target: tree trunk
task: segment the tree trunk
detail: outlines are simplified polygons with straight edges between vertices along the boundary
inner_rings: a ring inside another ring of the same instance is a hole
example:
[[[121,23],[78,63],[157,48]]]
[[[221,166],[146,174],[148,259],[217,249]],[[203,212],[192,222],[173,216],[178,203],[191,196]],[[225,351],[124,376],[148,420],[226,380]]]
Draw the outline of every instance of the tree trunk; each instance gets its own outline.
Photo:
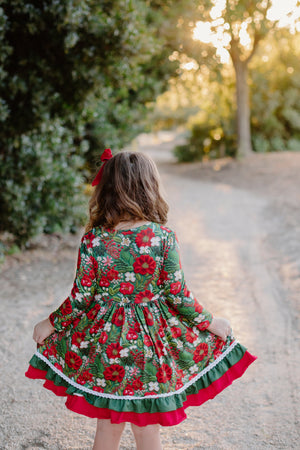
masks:
[[[249,90],[247,80],[248,70],[248,66],[247,62],[241,61],[238,57],[237,60],[233,60],[234,67],[236,76],[236,89],[237,111],[237,125],[238,145],[238,149],[237,156],[248,156],[253,154],[253,151],[251,141],[250,116],[249,94]]]

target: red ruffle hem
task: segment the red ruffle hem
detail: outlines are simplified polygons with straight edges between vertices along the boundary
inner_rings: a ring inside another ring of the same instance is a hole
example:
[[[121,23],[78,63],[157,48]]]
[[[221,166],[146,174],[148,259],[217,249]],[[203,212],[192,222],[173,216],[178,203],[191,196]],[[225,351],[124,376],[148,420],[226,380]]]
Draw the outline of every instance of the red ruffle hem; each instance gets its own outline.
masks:
[[[87,402],[83,396],[77,394],[71,395],[66,393],[67,388],[62,386],[58,386],[46,378],[47,371],[34,368],[30,365],[25,375],[29,378],[34,379],[42,379],[46,380],[43,386],[51,391],[58,396],[67,396],[66,407],[70,410],[77,413],[91,418],[106,419],[110,419],[112,423],[130,422],[139,426],[145,426],[151,424],[159,424],[163,426],[173,426],[178,424],[187,418],[185,409],[190,406],[199,406],[205,402],[213,398],[232,383],[236,379],[242,376],[250,364],[252,364],[257,358],[246,351],[242,358],[238,362],[232,366],[218,379],[213,382],[207,387],[201,390],[196,394],[189,394],[184,402],[182,407],[174,411],[148,413],[124,412],[120,412],[109,409],[96,407]]]

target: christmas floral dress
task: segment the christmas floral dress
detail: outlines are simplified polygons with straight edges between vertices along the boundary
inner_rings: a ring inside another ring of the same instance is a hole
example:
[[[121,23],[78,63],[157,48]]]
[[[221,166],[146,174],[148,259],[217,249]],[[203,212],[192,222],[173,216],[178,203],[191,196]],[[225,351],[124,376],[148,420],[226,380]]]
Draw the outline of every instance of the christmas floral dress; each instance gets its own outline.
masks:
[[[110,230],[96,227],[82,237],[78,255],[76,277],[69,297],[49,317],[56,331],[46,339],[44,345],[39,345],[31,360],[26,377],[46,379],[44,386],[58,395],[67,396],[66,406],[71,410],[89,417],[110,419],[112,423],[131,422],[140,426],[158,423],[164,426],[176,425],[186,418],[185,409],[189,406],[197,406],[212,398],[239,377],[255,359],[232,335],[225,342],[207,330],[213,316],[196,301],[186,285],[180,261],[178,244],[175,233],[167,227],[152,222],[130,230]]]

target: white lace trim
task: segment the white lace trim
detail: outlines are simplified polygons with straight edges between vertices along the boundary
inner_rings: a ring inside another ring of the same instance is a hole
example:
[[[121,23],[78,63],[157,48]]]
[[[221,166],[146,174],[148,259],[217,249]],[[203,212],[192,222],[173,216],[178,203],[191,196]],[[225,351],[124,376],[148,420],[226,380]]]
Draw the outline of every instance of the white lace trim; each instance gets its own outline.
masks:
[[[35,355],[45,362],[50,368],[71,385],[86,393],[101,397],[114,399],[118,400],[122,399],[127,400],[139,400],[152,399],[173,396],[171,395],[179,394],[183,392],[200,378],[208,372],[213,368],[229,354],[238,343],[238,341],[234,341],[215,361],[211,363],[196,376],[183,386],[179,389],[173,392],[159,394],[153,395],[148,395],[144,397],[139,397],[128,395],[123,396],[119,395],[109,394],[97,392],[83,386],[75,382],[64,374],[57,368],[43,355],[38,352],[35,353]]]

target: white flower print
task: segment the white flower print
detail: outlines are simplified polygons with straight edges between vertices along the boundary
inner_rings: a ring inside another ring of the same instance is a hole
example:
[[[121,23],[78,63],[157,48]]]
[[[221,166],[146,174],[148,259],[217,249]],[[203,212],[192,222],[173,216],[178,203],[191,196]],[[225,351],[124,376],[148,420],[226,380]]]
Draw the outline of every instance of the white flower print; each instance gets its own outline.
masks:
[[[174,273],[175,279],[176,281],[181,280],[182,276],[182,274],[180,270],[179,270],[175,272]]]
[[[149,390],[152,391],[152,390],[157,391],[159,390],[158,382],[149,382]]]
[[[204,321],[205,320],[205,316],[203,314],[199,314],[194,320],[196,321],[194,322],[200,323]]]
[[[60,363],[60,364],[64,369],[65,366],[65,362],[63,358],[61,356],[59,361]]]
[[[198,336],[199,335],[199,331],[197,327],[193,327],[192,331],[194,331],[192,332]]]
[[[145,354],[146,358],[151,358],[153,355],[153,351],[152,353],[151,349],[146,349],[146,353]]]
[[[123,239],[121,243],[121,245],[129,246],[130,244],[130,239],[128,238],[124,238],[123,236]]]
[[[181,304],[182,302],[181,298],[179,297],[175,297],[174,302],[174,304]]]
[[[126,272],[125,275],[125,281],[130,281],[134,282],[136,278],[135,279],[135,274],[132,272]]]
[[[97,385],[100,386],[105,387],[106,385],[106,381],[103,379],[97,378],[96,381]]]
[[[76,292],[75,299],[75,300],[81,303],[84,298],[83,294],[77,293]]]
[[[71,351],[72,351],[76,352],[77,350],[77,346],[73,344],[71,347]]]
[[[123,357],[127,357],[129,352],[129,349],[127,348],[122,348],[124,349],[120,350],[120,356]]]
[[[148,253],[150,253],[150,247],[148,246],[141,246],[139,249],[141,254]]]
[[[108,331],[108,333],[111,329],[111,323],[106,323],[104,327],[104,331]]]
[[[89,342],[87,341],[82,341],[80,344],[80,348],[88,348]]]
[[[158,246],[160,243],[160,237],[155,237],[151,238],[151,246]]]
[[[178,340],[177,341],[177,346],[178,348],[182,348],[183,346],[183,345],[182,341]]]
[[[160,364],[162,365],[164,361],[164,359],[162,355],[159,359]]]
[[[100,243],[100,237],[95,237],[92,242],[92,246],[95,247],[99,245]]]
[[[196,373],[198,370],[198,368],[196,364],[193,366],[189,368],[191,369],[189,369],[191,373]]]
[[[176,317],[173,317],[169,319],[169,323],[172,327],[173,326],[178,324],[178,321]]]
[[[113,365],[111,364],[116,364],[120,362],[120,358],[110,358],[109,361],[110,364]]]

